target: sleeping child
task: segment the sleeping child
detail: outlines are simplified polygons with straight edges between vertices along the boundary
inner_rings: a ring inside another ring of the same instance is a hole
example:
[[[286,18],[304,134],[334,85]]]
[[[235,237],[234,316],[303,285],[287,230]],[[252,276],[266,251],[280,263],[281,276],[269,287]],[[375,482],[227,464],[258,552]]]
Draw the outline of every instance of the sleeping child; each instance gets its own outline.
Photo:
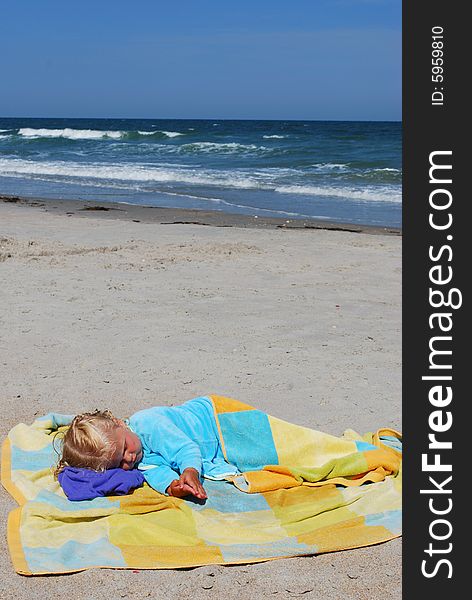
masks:
[[[226,461],[222,452],[211,400],[206,397],[198,397],[176,407],[155,407],[139,411],[126,421],[115,418],[109,411],[98,411],[76,415],[62,440],[62,455],[56,468],[55,473],[67,497],[72,500],[83,500],[110,494],[124,494],[146,481],[153,489],[163,494],[181,498],[191,495],[203,501],[207,496],[201,481],[202,477],[219,480],[239,473],[238,469]]]

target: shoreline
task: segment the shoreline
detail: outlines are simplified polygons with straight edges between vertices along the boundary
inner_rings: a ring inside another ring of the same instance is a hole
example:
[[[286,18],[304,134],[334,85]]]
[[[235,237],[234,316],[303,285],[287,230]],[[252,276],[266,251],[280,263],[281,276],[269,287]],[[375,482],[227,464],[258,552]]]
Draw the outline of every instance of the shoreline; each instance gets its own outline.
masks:
[[[196,225],[218,227],[230,227],[260,229],[317,230],[343,231],[353,233],[363,233],[375,235],[387,235],[402,236],[402,228],[365,225],[315,219],[288,219],[273,217],[252,216],[218,211],[209,211],[194,209],[185,209],[165,207],[157,207],[111,202],[79,200],[56,199],[10,195],[0,193],[0,203],[39,208],[48,213],[79,217],[92,214],[96,217],[112,220],[122,220],[136,222],[161,224]]]

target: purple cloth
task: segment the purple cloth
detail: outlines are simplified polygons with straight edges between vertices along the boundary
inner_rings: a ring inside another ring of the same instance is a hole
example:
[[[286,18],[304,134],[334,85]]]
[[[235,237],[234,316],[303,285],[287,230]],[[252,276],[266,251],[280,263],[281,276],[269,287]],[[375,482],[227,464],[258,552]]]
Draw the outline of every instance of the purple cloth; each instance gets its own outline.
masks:
[[[129,491],[142,485],[144,481],[144,477],[141,471],[135,469],[127,471],[123,469],[119,468],[110,469],[103,472],[97,472],[90,469],[80,468],[66,467],[58,474],[58,480],[68,499],[74,501],[87,500],[91,500],[97,497],[108,495],[123,495],[129,493]]]

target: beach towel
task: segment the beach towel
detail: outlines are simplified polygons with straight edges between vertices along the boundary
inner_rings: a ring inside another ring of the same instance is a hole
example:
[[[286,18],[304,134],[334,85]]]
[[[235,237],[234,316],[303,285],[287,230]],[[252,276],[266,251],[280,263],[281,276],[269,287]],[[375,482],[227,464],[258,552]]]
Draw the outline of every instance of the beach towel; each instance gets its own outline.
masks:
[[[211,395],[224,457],[243,472],[224,481],[204,481],[209,500],[203,503],[191,498],[179,499],[159,494],[146,484],[127,495],[101,497],[77,502],[69,501],[51,471],[58,458],[52,444],[72,420],[72,416],[51,413],[29,424],[17,424],[2,445],[2,484],[20,505],[9,514],[7,530],[9,550],[15,570],[24,575],[69,573],[95,567],[139,569],[183,568],[212,564],[238,564],[342,550],[384,542],[401,535],[401,435],[389,428],[361,436],[351,430],[337,437],[281,420],[234,399]]]

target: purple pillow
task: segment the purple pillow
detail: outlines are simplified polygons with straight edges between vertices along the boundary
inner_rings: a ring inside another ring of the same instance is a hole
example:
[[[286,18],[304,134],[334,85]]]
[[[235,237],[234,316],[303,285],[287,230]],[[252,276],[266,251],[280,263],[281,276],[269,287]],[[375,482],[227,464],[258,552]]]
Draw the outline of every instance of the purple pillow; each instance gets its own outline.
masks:
[[[58,480],[68,499],[73,501],[88,500],[107,495],[122,495],[127,494],[131,490],[141,486],[144,482],[144,477],[141,471],[134,469],[129,471],[119,468],[110,469],[103,472],[97,472],[90,469],[69,467],[65,467],[58,475]]]

